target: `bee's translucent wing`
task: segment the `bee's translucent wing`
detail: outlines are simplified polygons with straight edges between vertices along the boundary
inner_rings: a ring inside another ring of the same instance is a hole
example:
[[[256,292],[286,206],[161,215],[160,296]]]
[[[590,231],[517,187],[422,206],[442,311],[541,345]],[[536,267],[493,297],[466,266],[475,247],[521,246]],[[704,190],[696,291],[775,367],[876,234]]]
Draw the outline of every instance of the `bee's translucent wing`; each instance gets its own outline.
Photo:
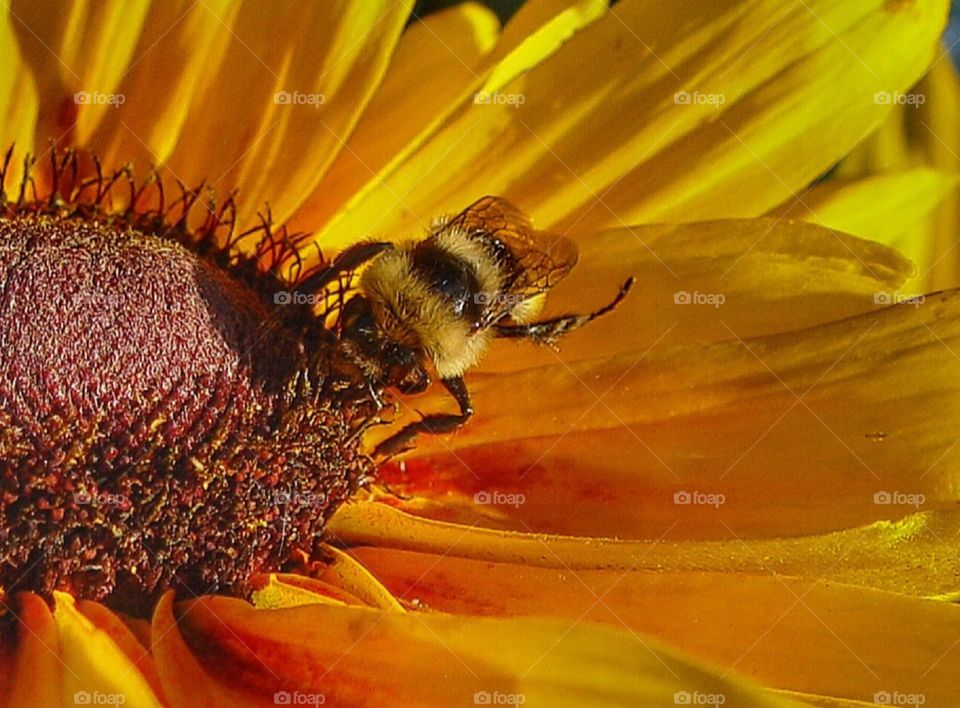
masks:
[[[523,300],[537,296],[556,286],[577,264],[578,252],[573,242],[562,236],[534,229],[528,217],[511,203],[499,197],[487,196],[480,199],[444,224],[444,228],[455,228],[502,245],[503,249],[501,265],[509,276],[504,292]],[[508,306],[492,309],[485,318],[487,325],[498,320],[508,313],[510,299],[504,299]]]

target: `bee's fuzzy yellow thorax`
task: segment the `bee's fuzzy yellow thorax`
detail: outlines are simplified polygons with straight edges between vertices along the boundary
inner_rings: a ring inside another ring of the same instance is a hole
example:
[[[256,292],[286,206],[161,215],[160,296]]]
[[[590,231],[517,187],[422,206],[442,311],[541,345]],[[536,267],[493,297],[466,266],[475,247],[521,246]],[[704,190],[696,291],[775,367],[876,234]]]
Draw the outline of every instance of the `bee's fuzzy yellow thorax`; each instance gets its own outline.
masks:
[[[435,366],[437,374],[442,378],[458,376],[478,362],[489,346],[492,336],[488,330],[476,330],[452,309],[448,301],[416,272],[410,255],[417,242],[399,244],[398,249],[384,254],[366,269],[361,278],[361,290],[368,296],[387,337],[411,346],[421,346]],[[480,246],[454,231],[438,234],[434,240],[437,246],[470,265],[477,277],[482,295],[497,293],[501,283],[501,276],[491,255]]]

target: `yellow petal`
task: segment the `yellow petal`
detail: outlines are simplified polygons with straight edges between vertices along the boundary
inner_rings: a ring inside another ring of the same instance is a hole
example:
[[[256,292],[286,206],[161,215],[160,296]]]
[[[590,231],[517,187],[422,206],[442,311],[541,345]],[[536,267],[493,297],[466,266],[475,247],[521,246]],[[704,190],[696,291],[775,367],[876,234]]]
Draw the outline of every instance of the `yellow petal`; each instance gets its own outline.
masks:
[[[276,609],[320,602],[331,604],[365,606],[388,610],[403,611],[403,608],[373,575],[346,553],[330,546],[324,546],[324,554],[329,557],[325,563],[315,563],[308,569],[312,577],[290,574],[270,574],[253,593],[253,602],[259,608]]]
[[[957,178],[928,168],[915,168],[876,174],[860,179],[834,179],[816,186],[798,198],[771,211],[771,215],[802,219],[823,225],[835,230],[856,235],[883,243],[899,250],[916,263],[929,263],[933,261],[932,244],[916,237],[917,229],[947,198],[957,187]],[[925,286],[921,278],[920,289]]]
[[[72,122],[73,88],[109,94],[130,88],[119,107],[92,102],[82,105],[74,143],[93,144],[115,158],[164,163],[171,180],[178,179],[193,186],[207,179],[222,197],[235,188],[243,193],[241,228],[269,201],[276,221],[283,222],[304,199],[336,157],[381,80],[412,5],[412,0],[396,2],[272,3],[268,12],[261,4],[220,1],[152,7],[146,3],[111,3],[88,13],[79,1],[71,12],[32,10],[19,34],[28,45],[27,57],[38,76],[45,111],[55,120]],[[55,70],[48,53],[25,27],[31,22],[41,25],[38,36],[78,67]],[[110,43],[112,28],[124,24],[123,41]],[[121,15],[120,7],[136,8],[137,18]],[[94,129],[110,112],[101,132],[93,139]],[[62,47],[76,44],[82,48],[72,54]],[[106,33],[106,43],[92,36]]]
[[[499,90],[552,55],[576,34],[605,15],[608,9],[606,0],[564,0],[560,2],[545,2],[534,0],[523,4],[507,25],[502,40],[491,58],[490,65],[494,70],[484,79],[483,90],[489,91]]]
[[[402,611],[402,607],[374,576],[364,567],[356,562],[353,557],[331,546],[326,546],[325,550],[332,558],[325,566],[321,578],[334,583],[364,600],[369,606],[381,609]]]
[[[265,578],[256,580],[251,598],[255,606],[262,609],[286,608],[315,603],[325,603],[337,605],[352,604],[361,605],[360,601],[336,587],[310,578],[304,578],[294,575],[282,576],[272,573]]]
[[[133,162],[142,169],[168,160],[181,135],[192,101],[203,95],[218,72],[227,70],[222,63],[229,45],[239,41],[231,32],[241,0],[206,0],[197,4],[186,0],[149,3],[149,10],[134,53],[121,78],[117,91],[125,97],[122,109],[108,111],[88,144],[108,166]]]
[[[401,151],[438,115],[448,110],[475,80],[476,68],[481,60],[494,46],[499,36],[499,23],[491,10],[474,3],[464,3],[428,16],[410,26],[403,34],[383,82],[357,126],[325,177],[291,222],[293,230],[310,229],[330,218],[343,203],[373,179],[395,154]]]
[[[922,510],[953,506],[958,498],[956,422],[960,417],[960,292],[953,291],[813,328],[746,340],[730,327],[731,342],[658,347],[608,357],[518,371],[474,376],[468,380],[477,414],[454,435],[423,436],[403,467],[394,465],[381,473],[390,488],[427,503],[397,502],[416,513],[501,528],[597,536],[655,537],[674,521],[682,520],[677,532],[693,538],[726,538],[725,522],[745,537],[818,533],[907,515],[918,508],[913,502],[875,503],[876,494],[923,495]],[[422,398],[401,398],[402,412],[446,410],[451,404],[437,391]],[[695,493],[724,495],[723,503],[675,504],[674,496]],[[478,493],[508,495],[503,503],[477,503]],[[725,322],[722,307],[714,315]]]
[[[0,142],[4,154],[9,146],[16,145],[17,153],[9,168],[4,186],[10,198],[15,198],[22,174],[21,165],[25,155],[33,149],[34,133],[38,111],[38,99],[33,79],[22,62],[17,46],[9,7],[0,8],[0,61],[5,70],[0,78]]]
[[[920,87],[928,101],[909,117],[912,135],[922,135],[921,148],[927,163],[940,170],[956,173],[958,169],[958,154],[960,150],[960,77],[948,54],[941,55]],[[931,288],[954,287],[960,280],[960,256],[956,249],[957,226],[960,221],[960,193],[955,189],[928,223],[925,232],[932,234],[933,246],[926,261],[920,263],[920,270],[927,278]]]
[[[806,705],[818,708],[875,708],[877,702],[873,700],[869,702],[845,699],[792,691],[777,691],[775,690],[770,692],[776,696],[796,701]]]
[[[789,219],[749,219],[685,224],[637,226],[597,233],[579,241],[580,262],[571,275],[549,294],[546,314],[588,311],[610,300],[627,277],[635,277],[636,287],[618,311],[567,337],[561,342],[561,359],[567,363],[626,351],[637,356],[655,344],[661,350],[672,344],[704,344],[733,338],[731,330],[746,338],[806,327],[876,309],[875,293],[897,291],[914,269],[897,251]],[[501,371],[557,363],[557,357],[546,348],[501,342],[483,362],[482,371]],[[714,297],[710,304],[692,302],[693,295]],[[690,304],[682,304],[685,296],[692,298]]]
[[[601,629],[585,624],[543,620],[497,621],[427,615],[422,616],[357,608],[313,605],[283,610],[255,610],[244,602],[212,597],[178,606],[179,624],[170,624],[171,631],[191,638],[200,658],[219,685],[225,675],[235,685],[267,702],[277,693],[321,696],[326,704],[353,705],[360,703],[430,706],[482,702],[484,691],[498,705],[501,697],[522,695],[528,706],[592,705],[657,706],[671,704],[677,691],[723,694],[728,704],[739,706],[789,705],[781,699],[772,698],[730,676],[724,679],[637,635]]]
[[[546,614],[576,622],[596,622],[631,631],[639,637],[653,636],[722,669],[746,674],[765,685],[798,692],[872,702],[878,692],[925,695],[926,705],[951,706],[958,699],[956,677],[960,671],[960,606],[837,584],[814,574],[801,579],[776,574],[756,575],[663,569],[589,570],[559,566],[553,569],[464,560],[446,552],[421,556],[368,548],[353,551],[401,597],[417,600],[431,612],[504,616]]]
[[[571,39],[552,56],[500,90],[505,100],[468,106],[412,156],[322,231],[319,242],[340,245],[361,234],[414,235],[431,215],[459,209],[485,193],[503,194],[539,219],[539,224],[582,229],[633,223],[757,215],[783,201],[837,161],[888,113],[890,107],[874,100],[877,92],[904,90],[925,70],[944,24],[947,4],[944,0],[922,0],[908,4],[879,0],[839,4],[818,0],[784,8],[782,2],[735,2],[722,7],[707,0],[677,4],[621,3]],[[723,99],[723,105],[677,102],[680,91]]]
[[[141,675],[139,667],[117,644],[108,632],[98,626],[78,610],[72,597],[65,593],[56,593],[56,606],[55,617],[61,643],[61,653],[64,666],[62,692],[64,704],[76,703],[125,703],[146,708],[162,706],[160,701],[145,678]]]
[[[36,138],[44,145],[49,140],[67,139],[68,143],[85,144],[98,124],[117,105],[91,96],[115,96],[121,79],[132,56],[148,9],[149,3],[116,0],[94,3],[78,0],[54,4],[38,3],[27,0],[15,0],[8,6],[23,58],[32,71],[42,100]],[[88,100],[76,100],[77,91],[86,93]]]
[[[326,203],[326,196],[321,188],[312,200],[311,206],[293,219],[292,227],[309,232],[323,231],[322,237],[313,236],[309,241],[317,241],[325,249],[334,251],[357,240],[374,229],[388,213],[378,214],[375,222],[367,224],[361,233],[324,228],[331,215],[336,212],[341,216],[358,208],[365,209],[367,195],[382,190],[386,176],[393,173],[434,136],[461,108],[472,103],[477,92],[485,85],[495,88],[500,87],[554,54],[575,34],[594,22],[606,12],[606,3],[598,0],[532,0],[525,3],[506,26],[494,51],[475,67],[467,67],[471,80],[462,86],[462,91],[441,109],[431,114],[411,102],[405,108],[419,114],[420,130],[390,156],[390,161],[380,169],[367,170],[366,180],[362,187],[356,188],[346,203]],[[377,232],[388,238],[398,238],[405,234],[378,228]],[[391,207],[402,206],[406,195],[395,192]],[[436,214],[412,215],[424,225]],[[314,257],[313,249],[307,248],[306,258]],[[335,173],[331,172],[331,181],[339,181]]]
[[[882,170],[927,167],[949,174],[957,173],[960,148],[960,78],[950,58],[949,49],[943,48],[926,77],[906,93],[885,123],[837,166],[837,175],[841,177],[858,177]],[[960,281],[960,258],[955,247],[957,224],[960,219],[960,195],[955,188],[943,202],[932,217],[916,223],[903,250],[918,255],[919,281],[929,289],[952,287]]]

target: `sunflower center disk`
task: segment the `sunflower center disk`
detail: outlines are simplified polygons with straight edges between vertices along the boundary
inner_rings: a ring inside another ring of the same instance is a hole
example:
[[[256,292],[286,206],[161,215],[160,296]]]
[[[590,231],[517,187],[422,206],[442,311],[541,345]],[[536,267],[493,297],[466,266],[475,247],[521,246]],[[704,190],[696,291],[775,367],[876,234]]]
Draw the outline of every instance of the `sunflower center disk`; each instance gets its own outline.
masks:
[[[41,216],[0,220],[0,499],[4,522],[0,532],[0,585],[4,590],[31,589],[47,594],[56,588],[130,609],[149,607],[159,592],[171,586],[197,594],[214,591],[245,594],[251,573],[279,569],[297,553],[313,554],[327,519],[369,470],[369,460],[358,453],[355,431],[369,419],[370,407],[360,384],[335,373],[336,343],[304,345],[302,330],[275,316],[254,290],[174,241],[85,222]]]

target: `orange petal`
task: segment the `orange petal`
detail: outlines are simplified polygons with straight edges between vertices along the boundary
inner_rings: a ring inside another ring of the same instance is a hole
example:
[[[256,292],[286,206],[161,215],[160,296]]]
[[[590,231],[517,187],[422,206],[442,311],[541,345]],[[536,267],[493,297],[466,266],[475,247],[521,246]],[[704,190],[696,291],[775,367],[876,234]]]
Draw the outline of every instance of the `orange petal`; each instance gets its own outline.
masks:
[[[366,502],[347,505],[333,520],[330,532],[342,542],[502,563],[512,563],[564,570],[583,570],[722,572],[756,575],[780,575],[839,583],[934,599],[954,599],[960,589],[960,513],[955,510],[914,514],[898,522],[882,522],[824,535],[745,541],[728,525],[725,541],[677,541],[675,525],[663,526],[656,539],[634,541],[605,538],[588,538],[492,530],[423,519],[384,505]],[[409,601],[411,595],[381,576],[396,596]],[[386,556],[402,559],[408,556],[385,551]],[[366,556],[360,553],[359,560],[366,565]],[[380,577],[375,564],[369,567]]]
[[[662,640],[723,670],[742,672],[766,685],[811,694],[872,701],[877,693],[924,694],[927,705],[953,705],[957,697],[956,677],[960,668],[960,608],[954,604],[915,599],[819,580],[816,573],[804,579],[775,575],[762,576],[699,571],[645,570],[585,570],[561,567],[555,569],[467,560],[446,553],[425,555],[362,547],[352,551],[400,597],[419,600],[429,611],[498,616],[549,615],[577,622],[597,622]]]
[[[55,708],[61,705],[62,694],[61,689],[65,667],[60,655],[60,641],[55,623],[47,605],[42,599],[30,593],[23,593],[18,596],[15,617],[17,621],[18,641],[10,663],[4,700],[4,705],[17,706],[36,706],[40,708]]]
[[[387,610],[404,611],[403,607],[383,586],[379,581],[349,555],[331,546],[325,546],[324,553],[327,557],[325,561],[312,563],[307,570],[309,576],[290,574],[270,574],[254,580],[255,588],[252,599],[257,608],[276,609],[321,602],[330,604],[364,606]]]
[[[119,617],[99,603],[87,601],[77,601],[76,608],[97,630],[105,633],[117,648],[121,650],[129,662],[129,668],[124,670],[135,671],[148,683],[155,696],[162,697],[162,687],[152,657],[149,652],[149,641],[145,644]]]
[[[157,684],[157,678],[149,664],[144,662],[149,658],[143,651],[136,649],[136,641],[115,617],[103,623],[94,621],[78,610],[72,597],[64,593],[55,593],[56,601],[55,618],[61,644],[61,654],[64,666],[62,690],[63,703],[116,704],[122,703],[149,708],[162,705],[154,689]],[[102,610],[94,615],[101,621],[109,614]],[[144,672],[153,674],[148,681]],[[118,645],[116,637],[122,639]]]
[[[960,454],[956,430],[960,412],[960,292],[952,291],[806,330],[716,344],[667,347],[578,362],[513,372],[474,376],[468,381],[477,413],[457,435],[423,436],[404,467],[392,466],[381,473],[390,488],[415,500],[396,503],[418,514],[495,527],[592,536],[658,537],[664,528],[678,521],[676,533],[689,538],[725,538],[728,525],[745,537],[819,533],[955,504],[958,495],[954,468]],[[423,400],[400,398],[402,410],[445,410],[449,403],[437,391]],[[723,494],[723,502],[678,504],[674,495]],[[895,503],[876,503],[877,495],[893,495]]]
[[[177,625],[184,617],[174,617],[173,602],[173,593],[169,592],[160,601],[155,609],[152,625],[152,651],[167,700],[173,708],[192,708],[196,706],[245,706],[254,704],[254,698],[250,693],[238,689],[232,676],[227,684],[216,681],[199,663],[185,642]]]
[[[179,623],[170,630],[189,639],[198,658],[218,677],[229,677],[229,681],[263,702],[280,693],[294,702],[313,695],[328,704],[353,705],[361,703],[429,706],[476,702],[504,702],[496,697],[521,696],[530,705],[590,704],[595,705],[666,705],[678,691],[724,694],[729,704],[740,706],[788,705],[780,700],[768,697],[730,677],[725,680],[636,635],[610,631],[583,624],[538,620],[496,621],[400,613],[324,605],[312,605],[282,610],[256,610],[241,601],[219,598],[205,598],[178,606]]]

